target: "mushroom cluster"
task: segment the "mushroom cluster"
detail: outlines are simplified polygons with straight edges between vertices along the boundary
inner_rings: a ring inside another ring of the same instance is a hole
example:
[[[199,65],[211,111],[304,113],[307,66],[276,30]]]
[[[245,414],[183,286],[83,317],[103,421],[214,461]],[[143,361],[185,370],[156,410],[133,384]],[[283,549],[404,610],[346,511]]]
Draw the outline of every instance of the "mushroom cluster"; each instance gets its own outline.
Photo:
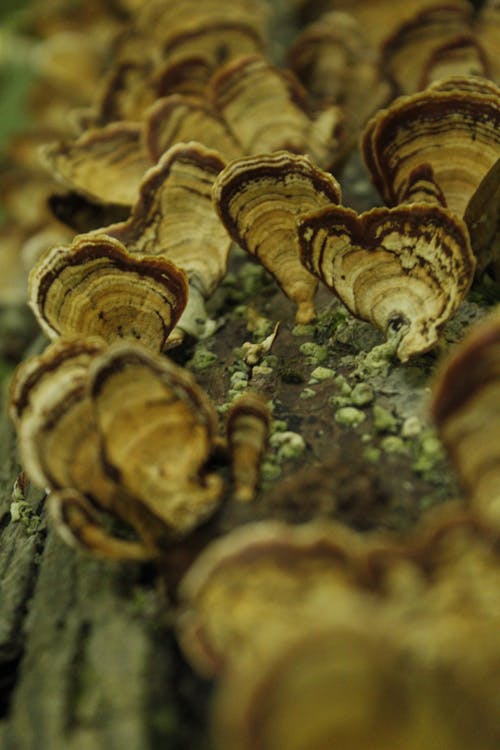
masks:
[[[204,675],[219,675],[220,687],[215,703],[214,728],[217,748],[317,748],[343,746],[416,749],[422,745],[455,749],[471,746],[493,748],[498,738],[498,675],[500,610],[496,594],[500,581],[497,537],[468,515],[448,511],[404,541],[376,535],[363,537],[340,526],[314,523],[295,528],[271,521],[247,526],[214,543],[197,559],[180,586],[181,601],[178,623],[180,642],[192,665]],[[477,688],[480,679],[488,679],[488,687],[482,691]],[[450,716],[445,709],[451,699],[455,707]],[[483,644],[467,650],[465,643]]]
[[[500,314],[498,310],[468,335],[440,367],[434,381],[430,415],[459,480],[463,501],[452,499],[411,533],[354,530],[331,517],[296,526],[283,522],[271,501],[259,509],[261,468],[276,469],[266,455],[306,450],[306,418],[283,420],[283,402],[273,415],[269,403],[278,376],[293,387],[306,379],[296,363],[301,352],[318,358],[307,386],[321,385],[323,421],[342,422],[325,414],[332,401],[344,408],[343,426],[363,421],[383,377],[350,387],[346,369],[361,364],[346,348],[359,334],[401,379],[413,373],[406,363],[420,356],[430,371],[445,329],[462,310],[472,284],[484,280],[498,296],[500,184],[499,2],[486,2],[477,13],[469,1],[412,0],[400,6],[371,0],[273,3],[262,0],[145,0],[91,1],[93,13],[76,15],[70,36],[61,40],[58,12],[41,17],[30,30],[40,41],[33,58],[40,70],[32,105],[41,126],[12,142],[3,180],[8,218],[0,251],[11,276],[0,296],[2,305],[28,304],[50,345],[19,364],[10,386],[10,413],[17,432],[20,461],[31,482],[46,490],[54,526],[67,542],[112,560],[154,560],[176,594],[175,628],[182,651],[195,671],[217,682],[212,713],[213,742],[222,750],[314,750],[327,747],[422,748],[495,750],[499,747],[500,641],[500,455],[498,449],[500,370]],[[359,156],[383,204],[363,210],[350,202],[348,168]],[[250,280],[270,275],[279,285],[274,308],[263,297],[243,306],[246,266]],[[372,420],[399,451],[393,413],[374,403]],[[216,373],[203,389],[192,373],[205,344]],[[280,4],[301,28],[294,39],[277,40]],[[170,554],[189,544],[180,573],[170,576]],[[281,362],[269,352],[282,329],[287,336]],[[228,319],[239,348],[219,344]],[[316,341],[297,347],[293,338],[313,330]],[[292,482],[290,504],[308,503]],[[318,464],[335,446],[328,444],[322,454],[308,454]],[[336,369],[327,367],[329,352],[337,348]],[[255,340],[242,341],[243,318]],[[420,431],[408,418],[405,438]],[[316,398],[311,386],[299,398]],[[335,424],[335,441],[346,434]]]
[[[48,491],[51,512],[64,539],[104,556],[119,559],[148,559],[158,557],[163,549],[177,537],[184,536],[214,512],[223,494],[222,478],[208,467],[211,456],[226,449],[223,440],[218,438],[215,407],[188,371],[136,344],[121,341],[109,346],[102,337],[58,339],[39,356],[29,359],[17,369],[10,392],[11,416],[17,428],[20,459],[30,479]],[[269,419],[266,403],[257,394],[243,394],[232,406],[228,421],[228,449],[232,462],[236,498],[251,500],[256,488],[260,461],[267,438]],[[106,532],[94,508],[110,513],[131,527],[138,537],[137,541],[126,541]]]

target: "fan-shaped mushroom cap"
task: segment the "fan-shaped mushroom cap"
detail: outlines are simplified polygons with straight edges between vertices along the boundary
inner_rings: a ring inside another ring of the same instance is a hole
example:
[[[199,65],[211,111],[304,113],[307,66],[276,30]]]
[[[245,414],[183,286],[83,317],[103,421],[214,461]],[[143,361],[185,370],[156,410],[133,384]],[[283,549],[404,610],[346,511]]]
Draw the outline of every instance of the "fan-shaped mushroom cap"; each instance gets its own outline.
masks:
[[[288,64],[309,93],[321,103],[326,101],[341,106],[346,120],[345,129],[345,138],[351,142],[357,138],[358,130],[373,113],[390,99],[391,88],[388,82],[382,79],[381,73],[376,62],[374,50],[368,46],[362,29],[354,17],[347,13],[339,12],[332,12],[323,15],[315,22],[306,27],[293,43],[288,54]]]
[[[130,253],[161,257],[174,263],[186,273],[190,282],[206,297],[212,293],[226,272],[227,261],[230,245],[227,235],[216,214],[211,197],[212,186],[217,176],[226,165],[219,153],[197,143],[176,143],[165,153],[157,165],[149,170],[141,184],[139,197],[127,221],[107,227],[104,232],[121,241]]]
[[[195,54],[203,57],[214,67],[238,55],[264,51],[268,6],[259,0],[234,0],[230,5],[220,0],[205,0],[201,4],[196,0],[178,0],[174,3],[167,3],[162,0],[144,3],[136,17],[137,28],[154,37],[162,48],[162,58],[170,63],[190,58]]]
[[[71,340],[58,340],[50,346],[39,356],[26,360],[17,369],[10,388],[10,414],[16,426],[18,437],[18,446],[23,467],[32,481],[40,487],[53,489],[71,487],[90,495],[104,507],[110,507],[117,491],[116,485],[106,476],[102,461],[98,435],[87,390],[88,371],[90,363],[106,346],[101,339],[80,338]]]
[[[436,206],[413,204],[392,209],[376,208],[358,216],[353,210],[338,206],[327,207],[299,218],[299,238],[302,262],[334,292],[355,316],[371,322],[387,335],[401,330],[396,354],[402,362],[407,361],[411,356],[427,351],[437,343],[440,329],[456,310],[471,284],[475,265],[465,224],[451,213]]]
[[[310,155],[313,161],[323,167],[330,167],[340,149],[339,133],[342,117],[339,108],[332,106],[314,112],[307,101],[306,92],[291,72],[279,70],[264,58],[257,56],[241,57],[219,69],[210,82],[211,98],[245,153],[253,155],[285,149],[291,152]]]
[[[89,129],[74,141],[60,142],[42,147],[40,151],[42,163],[52,173],[54,177],[68,187],[91,199],[101,202],[125,205],[131,205],[135,202],[141,180],[147,169],[151,166],[151,162],[141,144],[141,126],[131,123],[120,122],[97,128]]]
[[[230,160],[243,155],[243,150],[236,140],[223,119],[206,103],[184,96],[176,94],[158,100],[154,106],[149,110],[145,131],[145,138],[149,152],[153,161],[158,161],[162,154],[175,144],[184,141],[196,141],[209,148],[215,148],[225,159]]]
[[[205,465],[212,451],[216,427],[216,415],[212,404],[190,374],[164,357],[153,354],[135,344],[122,342],[114,344],[95,362],[91,372],[91,393],[107,468],[123,488],[164,523],[179,531],[186,532],[214,511],[221,495],[222,483],[218,476],[206,474]]]
[[[68,545],[89,551],[101,557],[116,560],[128,560],[141,561],[150,560],[156,557],[157,550],[140,541],[128,540],[113,536],[104,529],[93,506],[81,492],[72,488],[67,488],[51,492],[48,498],[48,508],[49,516],[60,536]],[[122,495],[118,508],[122,510],[127,500]]]
[[[241,395],[232,405],[228,413],[226,426],[229,452],[234,487],[233,494],[237,501],[246,502],[252,500],[258,483],[261,461],[267,447],[271,418],[269,407],[263,397],[254,392],[248,392]]]
[[[302,627],[307,629],[321,617],[323,622],[352,622],[364,611],[352,582],[362,545],[358,536],[341,525],[312,524],[301,527],[290,527],[276,521],[246,525],[210,545],[198,558],[181,583],[180,596],[179,637],[184,651],[193,666],[203,674],[218,673],[230,664],[250,665],[276,651],[277,646],[291,641]]]
[[[189,283],[189,293],[186,307],[177,327],[195,336],[203,336],[212,329],[213,323],[207,319],[204,302],[214,291],[226,273],[228,256],[231,242],[215,211],[211,197],[211,189],[216,177],[225,165],[219,153],[211,150],[198,143],[177,143],[167,151],[156,166],[147,172],[140,188],[139,198],[127,221],[109,226],[101,231],[120,240],[132,254],[155,256],[172,262],[186,273]]]
[[[407,94],[413,93],[421,88],[420,83],[425,71],[436,52],[463,35],[469,33],[472,14],[472,8],[469,2],[462,0],[453,0],[449,2],[440,2],[422,10],[397,28],[393,35],[385,39],[381,53],[380,67],[394,84],[398,93]],[[455,74],[462,71],[453,71],[449,74]]]
[[[137,53],[133,56],[128,51],[123,59],[123,50],[116,50],[116,57],[112,66],[103,83],[101,92],[97,99],[95,108],[87,111],[80,112],[81,124],[85,126],[102,126],[113,123],[118,126],[118,121],[135,123],[143,120],[145,113],[154,102],[157,96],[154,78],[155,66],[151,57],[155,58],[155,53],[160,54],[152,46],[151,40],[147,38],[136,40],[132,38],[133,43],[139,41],[142,55],[139,57]],[[147,56],[143,56],[146,46],[148,49]]]
[[[214,70],[207,59],[197,54],[172,63],[167,63],[160,67],[155,76],[155,87],[159,98],[164,98],[177,94],[202,102],[206,102],[206,87]]]
[[[481,7],[475,28],[475,33],[486,52],[490,69],[490,77],[500,86],[500,5],[498,0],[485,0]]]
[[[467,496],[473,506],[500,529],[500,450],[498,436],[500,428],[500,314],[498,310],[473,328],[442,366],[434,382],[431,411],[441,438],[449,454]]]
[[[424,67],[418,88],[423,89],[435,82],[455,76],[481,76],[488,77],[489,66],[485,53],[479,42],[472,33],[465,33],[453,37],[448,41],[435,49]]]
[[[455,507],[452,514],[435,520],[406,539],[357,534],[339,525],[316,523],[298,527],[271,522],[247,525],[212,543],[197,559],[181,583],[179,627],[181,644],[192,665],[204,674],[217,673],[222,683],[216,705],[216,741],[222,748],[330,748],[342,739],[344,747],[366,748],[370,732],[386,740],[379,747],[419,748],[438,739],[441,746],[455,750],[470,746],[478,719],[485,728],[480,747],[493,750],[486,738],[496,736],[500,610],[498,596],[498,539]],[[467,716],[447,711],[451,685]],[[464,647],[472,639],[485,645],[479,650]],[[403,716],[392,714],[399,695]]]
[[[331,0],[326,0],[327,8],[347,12],[356,19],[363,31],[368,43],[377,50],[381,49],[385,43],[397,34],[398,30],[418,21],[419,18],[439,8],[461,9],[465,12],[470,11],[470,5],[467,0],[424,0],[408,0],[404,3],[396,5],[389,0]]]
[[[184,309],[187,298],[187,283],[184,273],[173,264],[163,259],[146,256],[138,258],[128,253],[120,242],[105,235],[79,235],[69,247],[54,247],[43,256],[34,267],[30,275],[30,304],[44,332],[51,340],[63,335],[97,335],[108,341],[120,338],[136,339],[153,349],[161,350]]]
[[[257,258],[274,276],[287,296],[298,305],[297,322],[309,322],[314,316],[313,300],[317,285],[316,281],[305,269],[299,261],[296,231],[296,216],[301,212],[339,201],[341,194],[339,185],[331,175],[321,171],[306,157],[282,152],[239,159],[229,164],[219,175],[214,185],[213,196],[220,217],[231,237],[242,247]]]
[[[472,246],[477,260],[477,270],[480,274],[489,264],[493,263],[496,278],[500,278],[500,156],[483,179],[468,204],[465,213],[464,218],[468,228]]]
[[[364,158],[374,183],[388,205],[420,201],[440,203],[461,216],[482,179],[500,156],[500,90],[492,83],[476,77],[455,77],[441,82],[418,94],[397,99],[390,107],[377,113],[369,122],[363,135],[362,146]]]
[[[221,750],[320,750],[339,748],[346,750],[385,750],[392,748],[415,750],[425,747],[447,750],[467,750],[471,745],[482,750],[494,750],[490,741],[492,721],[487,721],[487,712],[469,687],[450,677],[445,681],[440,673],[408,655],[398,642],[390,628],[385,634],[371,632],[360,623],[352,623],[351,628],[313,629],[292,644],[278,649],[267,662],[246,670],[233,670],[224,676],[215,700],[214,745]],[[461,710],[448,711],[450,701]]]

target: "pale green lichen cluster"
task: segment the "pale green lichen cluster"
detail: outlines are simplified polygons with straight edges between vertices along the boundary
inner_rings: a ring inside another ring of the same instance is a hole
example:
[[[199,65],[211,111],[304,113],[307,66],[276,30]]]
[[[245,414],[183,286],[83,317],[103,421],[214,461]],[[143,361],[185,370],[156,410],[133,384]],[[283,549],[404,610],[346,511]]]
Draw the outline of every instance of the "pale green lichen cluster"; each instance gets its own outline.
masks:
[[[272,420],[269,441],[269,450],[262,464],[261,473],[264,483],[273,481],[279,478],[282,472],[282,463],[286,461],[293,461],[301,457],[305,451],[307,446],[303,437],[299,434],[288,429],[287,421],[281,420]]]
[[[328,359],[329,353],[327,346],[318,344],[314,342],[310,341],[302,344],[299,346],[300,351],[304,356],[308,364],[315,365],[321,365]]]
[[[309,381],[310,384],[313,384],[327,380],[330,380],[334,378],[336,373],[332,368],[321,366],[317,366],[311,373]]]
[[[21,523],[29,535],[35,534],[39,530],[41,522],[40,518],[34,511],[30,503],[25,498],[18,479],[13,486],[9,511],[12,523]]]
[[[195,346],[193,355],[187,364],[188,369],[195,371],[201,371],[213,366],[217,361],[217,355],[213,352],[209,350],[205,344],[199,343]]]

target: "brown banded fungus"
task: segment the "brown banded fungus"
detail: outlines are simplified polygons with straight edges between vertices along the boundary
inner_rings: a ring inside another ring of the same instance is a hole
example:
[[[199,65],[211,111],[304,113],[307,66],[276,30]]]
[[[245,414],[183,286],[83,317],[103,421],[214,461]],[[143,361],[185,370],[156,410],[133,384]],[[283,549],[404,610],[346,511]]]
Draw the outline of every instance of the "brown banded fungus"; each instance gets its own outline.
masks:
[[[464,33],[453,37],[448,41],[435,49],[424,67],[418,88],[423,89],[435,82],[454,76],[483,76],[488,78],[489,65],[485,53],[477,39],[470,33]]]
[[[500,529],[500,451],[498,437],[500,426],[500,312],[497,311],[473,328],[442,366],[434,382],[431,412],[440,436],[448,452],[468,500],[478,513]]]
[[[140,187],[139,197],[127,221],[107,227],[102,231],[122,242],[130,253],[137,257],[152,256],[169,261],[186,273],[189,284],[189,293],[186,308],[178,324],[179,329],[196,336],[202,336],[213,331],[213,324],[208,319],[203,303],[214,291],[226,273],[227,261],[231,243],[215,212],[211,197],[212,184],[225,165],[218,152],[208,149],[198,143],[178,143],[166,152],[157,165],[148,171]]]
[[[492,265],[494,275],[497,280],[500,276],[500,156],[490,170],[485,175],[468,204],[465,213],[464,218],[468,228],[472,246],[477,260],[477,269],[480,274],[487,266]]]
[[[371,115],[391,98],[391,87],[382,77],[376,61],[375,53],[367,44],[361,28],[354,18],[347,13],[331,12],[322,16],[303,31],[292,45],[288,53],[288,65],[314,99],[320,104],[330,103],[340,105],[345,118],[344,137],[353,146],[360,129]]]
[[[340,739],[354,748],[365,747],[368,737],[381,737],[413,750],[438,739],[451,749],[468,747],[477,730],[477,721],[486,727],[479,747],[492,750],[486,739],[496,733],[498,675],[500,606],[495,592],[499,586],[498,537],[454,507],[407,538],[356,534],[339,525],[318,523],[292,527],[273,522],[248,525],[209,545],[196,560],[181,584],[178,626],[181,645],[192,665],[203,674],[216,674],[219,679],[215,723],[217,746],[232,748],[331,747]],[[469,717],[462,723],[462,713],[446,712],[452,684],[455,698]],[[396,695],[404,696],[401,708],[404,718],[392,714]],[[470,639],[484,641],[484,650],[466,649]]]
[[[185,654],[196,670],[205,675],[220,674],[231,665],[250,665],[267,659],[277,646],[291,641],[300,629],[307,629],[320,618],[322,622],[353,622],[363,609],[352,583],[362,550],[361,540],[357,535],[341,525],[319,523],[295,527],[270,521],[245,525],[209,545],[188,571],[180,586],[178,627],[180,642]]]
[[[320,167],[329,168],[334,164],[341,150],[341,137],[342,115],[339,108],[335,106],[315,109],[310,105],[305,90],[291,72],[279,70],[264,58],[257,56],[244,56],[218,69],[210,82],[210,96],[215,106],[240,144],[244,153],[252,155],[275,151],[282,149],[295,153],[309,155]]]
[[[207,84],[213,72],[211,64],[204,58],[198,55],[194,55],[173,63],[167,63],[160,68],[155,76],[155,85],[158,98],[165,98],[176,94],[194,99],[201,102],[206,102],[206,92]]]
[[[189,373],[163,357],[153,354],[134,344],[122,342],[111,347],[92,365],[90,391],[106,464],[111,475],[117,478],[124,490],[169,528],[185,534],[213,512],[221,496],[222,482],[219,476],[206,471],[205,466],[213,450],[216,434],[216,415],[213,405]]]
[[[89,363],[104,350],[105,344],[101,339],[79,338],[56,341],[40,355],[27,360],[18,367],[10,387],[10,415],[17,429],[19,454],[24,470],[36,485],[52,490],[73,487],[97,500],[102,507],[111,509],[117,489],[113,481],[106,476],[101,457],[99,441],[87,388]]]
[[[485,49],[490,69],[490,77],[500,86],[500,6],[497,0],[485,0],[480,9],[475,27],[475,32],[481,44]]]
[[[118,240],[104,235],[81,235],[76,237],[71,246],[54,247],[41,257],[31,272],[29,282],[29,302],[44,333],[52,340],[60,336],[85,335],[97,335],[109,342],[118,338],[127,338],[140,341],[151,349],[161,350],[183,311],[187,300],[188,288],[185,274],[172,263],[163,259],[149,256],[138,257],[130,254]]]
[[[201,57],[208,62],[212,69],[239,55],[263,52],[266,45],[267,31],[268,6],[260,0],[235,0],[229,5],[221,0],[206,0],[201,4],[195,0],[178,0],[174,3],[163,0],[156,0],[143,4],[136,16],[136,26],[138,30],[152,38],[161,49],[162,60],[171,65],[191,59],[195,56]]]
[[[121,122],[87,130],[77,140],[60,142],[42,147],[40,151],[42,162],[55,178],[71,189],[94,201],[125,205],[132,205],[136,200],[140,182],[145,172],[152,164],[141,143],[141,126],[137,124]]]
[[[470,286],[475,266],[466,226],[459,218],[442,208],[425,204],[413,204],[390,209],[376,208],[359,215],[351,209],[338,206],[330,206],[299,217],[299,237],[301,257],[303,264],[340,298],[353,315],[370,322],[390,337],[395,336],[396,354],[402,362],[433,347],[437,343],[441,327],[455,312]]]
[[[259,260],[266,269],[272,273],[285,293],[297,306],[296,322],[305,323],[312,321],[315,314],[313,301],[318,282],[303,266],[299,260],[296,230],[296,218],[299,213],[323,205],[340,202],[341,188],[332,176],[318,169],[308,158],[283,151],[235,160],[222,171],[214,184],[213,195],[217,210],[224,225],[234,241]]]
[[[269,408],[265,400],[257,393],[248,391],[238,398],[232,405],[228,413],[226,426],[228,447],[233,483],[233,497],[239,502],[248,502],[253,499],[258,484],[261,462],[267,447],[270,428],[271,416]]]
[[[385,39],[382,47],[380,65],[385,74],[393,83],[398,94],[410,94],[421,88],[426,69],[431,65],[433,57],[441,51],[441,55],[446,55],[446,49],[467,34],[470,34],[472,11],[470,3],[465,0],[449,0],[445,2],[438,2],[422,10],[400,25],[392,35]],[[462,71],[452,69],[451,75]],[[449,63],[453,61],[453,55],[449,55]],[[483,73],[483,65],[477,73]],[[467,73],[477,71],[465,69]]]
[[[140,38],[142,57],[126,55],[123,59],[124,51],[116,50],[117,57],[103,84],[102,89],[93,108],[80,113],[80,124],[89,127],[97,127],[122,121],[138,122],[142,120],[148,108],[153,104],[157,97],[154,76],[155,66],[153,61],[159,53],[147,38]],[[148,49],[147,57],[144,57],[144,48]]]
[[[153,354],[139,345],[123,342],[108,346],[100,339],[80,339],[55,341],[42,355],[26,361],[18,368],[11,387],[10,411],[17,430],[21,458],[26,473],[34,483],[51,491],[50,510],[59,531],[66,540],[103,556],[118,559],[143,559],[155,557],[176,539],[184,536],[214,511],[222,495],[222,479],[207,470],[207,461],[218,446],[215,409],[189,373],[161,356]],[[134,530],[138,540],[126,541],[105,530],[99,517],[100,511],[115,517]]]
[[[441,81],[420,93],[398,99],[388,108],[377,113],[369,122],[363,134],[362,145],[363,155],[373,181],[387,205],[392,206],[403,203],[422,202],[438,203],[462,217],[481,181],[500,156],[500,91],[494,84],[484,79],[469,76],[452,78]]]
[[[212,109],[208,103],[184,96],[173,95],[158,100],[148,113],[145,129],[145,138],[148,150],[153,161],[158,161],[162,154],[175,144],[184,141],[197,141],[209,148],[215,148],[225,159],[230,160],[243,155],[243,150],[220,115]]]
[[[491,701],[487,708],[456,670],[448,670],[445,690],[440,668],[431,667],[408,654],[389,627],[386,633],[373,632],[354,623],[350,628],[312,629],[293,643],[278,649],[260,669],[232,670],[223,677],[214,705],[213,734],[215,746],[222,750],[323,750],[342,747],[346,750],[385,750],[392,748],[415,750],[425,747],[443,750],[468,750],[471,746],[481,750],[494,750],[490,739],[494,730]],[[449,710],[450,700],[454,710]]]

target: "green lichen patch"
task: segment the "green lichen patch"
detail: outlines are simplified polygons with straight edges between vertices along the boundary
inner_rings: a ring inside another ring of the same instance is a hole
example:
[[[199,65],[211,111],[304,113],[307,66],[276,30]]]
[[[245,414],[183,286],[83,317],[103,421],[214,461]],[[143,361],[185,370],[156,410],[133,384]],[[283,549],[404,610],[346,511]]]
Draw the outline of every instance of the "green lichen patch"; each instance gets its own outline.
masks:
[[[310,388],[306,388],[299,393],[299,398],[302,400],[307,400],[316,396],[316,392],[314,389]]]
[[[366,413],[352,406],[343,406],[338,409],[335,414],[335,418],[336,422],[344,426],[355,427],[359,426],[366,418]]]
[[[414,438],[421,434],[423,427],[422,423],[418,416],[413,415],[406,418],[403,423],[401,429],[401,433],[402,437],[407,438]]]
[[[312,337],[315,331],[315,327],[310,324],[298,324],[293,327],[291,332],[293,336],[298,337]]]
[[[380,433],[395,432],[398,430],[398,422],[394,415],[388,409],[377,403],[373,407],[373,419],[375,430]]]
[[[326,346],[318,344],[314,342],[305,342],[300,347],[300,351],[304,356],[307,363],[315,366],[323,364],[328,358],[328,349]]]
[[[415,458],[412,467],[415,472],[424,476],[429,480],[435,469],[444,465],[445,457],[444,449],[435,432],[431,429],[427,429],[419,435],[418,439],[414,443],[414,452]]]
[[[14,523],[21,523],[29,535],[35,534],[40,528],[41,522],[40,518],[34,511],[29,502],[23,499],[14,499],[10,505],[10,511],[11,521]]]
[[[353,372],[353,376],[360,379],[364,379],[372,377],[379,374],[386,375],[393,365],[394,356],[400,339],[393,338],[383,343],[373,347],[369,352],[359,354],[356,358],[357,364]]]
[[[394,435],[388,435],[381,440],[380,445],[381,449],[386,453],[395,454],[405,454],[409,451],[403,439],[398,436]]]
[[[367,461],[371,463],[376,463],[380,460],[381,456],[381,450],[374,446],[367,446],[363,451],[363,458]]]
[[[215,365],[218,359],[216,354],[208,350],[205,346],[198,344],[195,348],[193,355],[187,364],[187,368],[197,371],[203,370]]]
[[[277,431],[272,434],[269,441],[271,447],[274,451],[279,461],[294,459],[302,455],[306,448],[306,444],[304,438],[298,433],[286,430],[287,431]]]
[[[309,381],[311,383],[315,383],[335,378],[335,371],[331,368],[326,367],[322,366],[317,366],[312,372]]]
[[[352,403],[356,406],[365,406],[371,403],[374,399],[374,393],[373,389],[369,384],[364,382],[360,382],[354,386],[350,395]]]

